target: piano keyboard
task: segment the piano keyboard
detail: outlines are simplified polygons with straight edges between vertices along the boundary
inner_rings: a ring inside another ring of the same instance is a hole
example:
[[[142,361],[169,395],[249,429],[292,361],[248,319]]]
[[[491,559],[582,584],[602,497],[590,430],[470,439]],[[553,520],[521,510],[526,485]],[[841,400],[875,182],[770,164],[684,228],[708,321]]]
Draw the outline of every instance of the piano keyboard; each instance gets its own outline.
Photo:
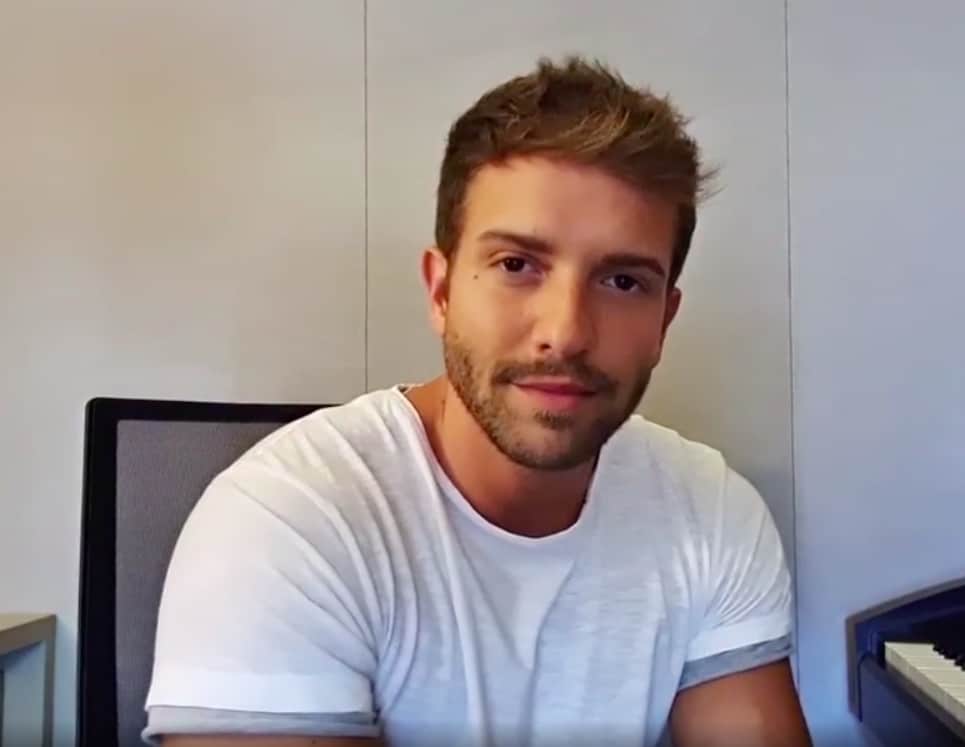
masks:
[[[932,643],[885,642],[885,660],[887,668],[898,672],[938,708],[959,723],[965,725],[965,669],[962,664],[963,656],[940,646],[941,654]]]
[[[849,616],[846,624],[849,680],[849,705],[853,714],[880,744],[891,747],[965,747],[965,578],[956,578],[885,601]]]

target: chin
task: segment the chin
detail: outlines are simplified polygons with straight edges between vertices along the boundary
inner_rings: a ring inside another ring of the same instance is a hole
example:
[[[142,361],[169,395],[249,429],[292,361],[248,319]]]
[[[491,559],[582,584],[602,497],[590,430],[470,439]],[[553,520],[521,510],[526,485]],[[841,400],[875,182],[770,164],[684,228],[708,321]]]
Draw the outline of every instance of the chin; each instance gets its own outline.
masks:
[[[552,432],[548,437],[545,433],[541,435],[522,436],[513,440],[512,444],[502,450],[512,461],[529,468],[550,471],[560,471],[575,468],[594,458],[597,451],[587,445],[579,443],[569,436],[561,436],[554,438]]]

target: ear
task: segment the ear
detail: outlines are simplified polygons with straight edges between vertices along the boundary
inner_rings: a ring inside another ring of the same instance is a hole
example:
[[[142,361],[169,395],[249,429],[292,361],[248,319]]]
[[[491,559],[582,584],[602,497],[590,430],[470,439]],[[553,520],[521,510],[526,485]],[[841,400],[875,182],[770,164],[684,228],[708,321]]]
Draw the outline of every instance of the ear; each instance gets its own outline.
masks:
[[[440,337],[444,334],[448,307],[448,291],[449,261],[438,247],[433,246],[426,249],[423,253],[421,265],[422,277],[427,293],[430,304],[430,321],[433,328]]]
[[[680,305],[682,301],[682,292],[678,287],[674,286],[667,295],[667,298],[662,327],[662,338],[665,338],[670,325],[675,318],[679,310]]]
[[[662,324],[662,331],[656,358],[653,365],[657,365],[662,357],[663,349],[668,329],[678,312],[682,299],[682,293],[679,288],[675,286],[668,292],[665,307],[664,316]]]

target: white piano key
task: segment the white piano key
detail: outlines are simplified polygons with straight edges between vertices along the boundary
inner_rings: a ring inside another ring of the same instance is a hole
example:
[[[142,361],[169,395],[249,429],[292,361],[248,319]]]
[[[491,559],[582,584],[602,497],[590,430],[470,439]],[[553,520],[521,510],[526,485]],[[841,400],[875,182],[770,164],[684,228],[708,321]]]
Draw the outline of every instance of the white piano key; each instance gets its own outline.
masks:
[[[965,725],[965,671],[940,654],[928,643],[914,643],[886,642],[885,647],[886,666],[898,672],[936,706],[952,718]]]
[[[948,712],[952,714],[958,721],[965,723],[965,687],[957,686],[944,693],[943,704]]]

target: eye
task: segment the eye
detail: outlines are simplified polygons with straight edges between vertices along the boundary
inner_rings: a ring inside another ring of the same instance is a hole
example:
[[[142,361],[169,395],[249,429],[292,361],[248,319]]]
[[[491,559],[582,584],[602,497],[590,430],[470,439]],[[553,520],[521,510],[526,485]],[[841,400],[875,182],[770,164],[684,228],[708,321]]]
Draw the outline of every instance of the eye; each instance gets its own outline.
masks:
[[[628,293],[638,289],[641,291],[645,290],[642,284],[635,278],[629,275],[623,274],[618,274],[607,278],[605,282],[610,284],[617,289],[623,292]]]
[[[527,261],[520,257],[511,256],[501,259],[500,263],[504,270],[512,274],[517,274],[523,271],[527,265]]]

